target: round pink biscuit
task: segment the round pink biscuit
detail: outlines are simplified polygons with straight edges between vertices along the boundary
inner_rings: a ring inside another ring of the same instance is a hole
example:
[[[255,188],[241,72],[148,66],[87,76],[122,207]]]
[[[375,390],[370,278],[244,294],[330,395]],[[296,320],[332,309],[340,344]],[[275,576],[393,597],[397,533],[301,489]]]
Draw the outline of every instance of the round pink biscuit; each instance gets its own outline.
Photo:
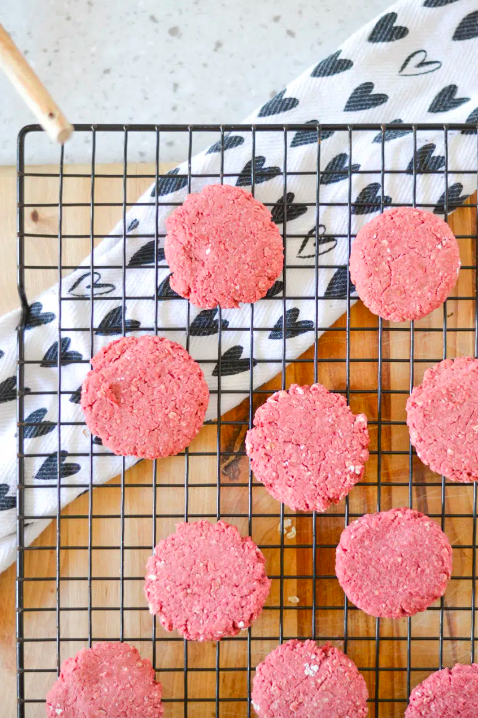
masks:
[[[351,278],[363,303],[375,314],[392,321],[414,320],[423,317],[441,305],[449,295],[457,280],[460,264],[458,243],[449,226],[440,218],[433,213],[411,208],[401,207],[386,211],[372,220],[359,231],[352,247],[350,259]]]
[[[408,706],[404,718],[476,718],[478,711],[478,664],[466,665],[456,664],[452,669],[448,668],[433,673],[411,692]]]
[[[270,211],[248,192],[240,188],[227,185],[207,185],[199,194],[190,194],[182,204],[166,219],[167,235],[165,242],[166,259],[173,273],[170,280],[172,289],[199,307],[208,308],[219,306],[225,308],[238,307],[240,302],[254,302],[263,297],[281,273],[283,265],[283,245],[279,230],[272,220]]]
[[[364,718],[368,713],[367,703],[368,693],[364,679],[353,662],[342,652],[328,644],[320,648],[313,640],[302,641],[291,640],[274,649],[257,668],[253,682],[252,699],[253,707],[259,718]]]
[[[160,718],[163,714],[161,699],[162,689],[161,684],[155,681],[155,674],[149,659],[142,660],[136,648],[125,643],[98,643],[90,649],[82,649],[73,657],[68,659],[62,664],[60,676],[48,693],[46,699],[47,718]]]
[[[407,402],[407,421],[410,433],[410,439],[420,459],[434,471],[452,480],[462,482],[478,481],[478,360],[470,357],[463,357],[454,360],[448,359],[437,364],[426,371],[421,385],[414,388]]]
[[[367,448],[369,441],[366,416],[362,414],[354,416],[343,396],[331,393],[322,385],[301,386],[293,384],[288,391],[280,391],[271,396],[254,414],[254,427],[246,434],[246,448],[255,477],[264,484],[271,495],[294,510],[325,512],[330,505],[339,502],[363,476],[365,463],[369,456]]]
[[[138,338],[130,337],[113,341],[97,353],[91,361],[93,368],[88,374],[82,386],[81,403],[87,425],[91,432],[102,439],[103,444],[116,454],[151,459],[173,455],[183,450],[192,440],[202,426],[208,403],[209,392],[202,370],[183,347],[162,337],[147,335]]]
[[[242,538],[237,528],[222,521],[212,524],[204,520],[193,523],[182,523],[177,525],[176,532],[159,542],[152,557],[148,560],[145,592],[152,614],[157,615],[165,630],[170,631],[176,629],[188,640],[218,640],[226,636],[233,636],[250,625],[260,613],[268,595],[271,582],[266,576],[264,556],[249,537]]]
[[[424,610],[444,594],[452,569],[452,550],[446,535],[435,522],[420,512],[405,507],[384,512],[365,515],[348,525],[342,533],[336,552],[336,575],[348,599],[367,614],[377,617],[397,618],[414,615]]]

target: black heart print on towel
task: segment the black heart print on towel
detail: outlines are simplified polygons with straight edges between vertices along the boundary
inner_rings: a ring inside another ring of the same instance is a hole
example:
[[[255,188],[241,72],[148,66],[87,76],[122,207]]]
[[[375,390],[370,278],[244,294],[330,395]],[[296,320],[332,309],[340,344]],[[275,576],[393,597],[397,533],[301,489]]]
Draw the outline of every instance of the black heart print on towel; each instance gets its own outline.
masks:
[[[380,183],[371,183],[360,192],[354,204],[351,208],[351,214],[362,215],[378,211],[381,207],[381,196],[379,193],[381,189]],[[384,206],[392,203],[391,197],[384,195],[383,202]]]
[[[310,77],[325,77],[335,75],[346,71],[353,67],[353,61],[344,58],[339,59],[342,50],[337,51],[319,63],[314,69]]]
[[[319,131],[315,128],[310,130],[301,130],[297,131],[292,140],[290,147],[292,148],[302,146],[308,144],[312,144],[317,143],[319,136]],[[320,142],[330,137],[335,133],[333,131],[320,130]],[[315,120],[309,120],[305,124],[317,125],[319,121]]]
[[[144,245],[133,254],[128,263],[128,267],[136,267],[148,264],[154,264],[155,260],[155,240],[152,240]],[[157,252],[157,257],[158,263],[165,260],[165,253],[163,247],[158,247]]]
[[[34,426],[24,426],[23,433],[24,438],[33,438],[45,435],[49,433],[55,429],[56,424],[50,421],[43,421],[43,420],[47,413],[47,409],[41,408],[31,413],[25,420],[25,424],[37,424]]]
[[[111,311],[105,316],[96,330],[95,334],[101,336],[106,336],[119,334],[123,334],[123,307],[119,306]],[[136,330],[140,328],[141,324],[138,320],[133,320],[125,319],[125,332]]]
[[[283,282],[279,280],[277,280],[269,290],[265,296],[268,298],[272,298],[282,293],[283,289]]]
[[[266,117],[285,112],[294,109],[299,103],[299,99],[292,97],[284,97],[286,90],[286,88],[276,95],[270,101],[263,105],[258,114],[258,117]]]
[[[90,297],[91,293],[91,272],[87,271],[77,279],[67,292],[73,296],[86,297]],[[93,271],[93,296],[95,297],[108,294],[115,290],[115,286],[110,283],[101,283],[101,274],[97,271]]]
[[[82,386],[80,385],[76,391],[72,392],[72,393],[69,400],[70,402],[76,404],[80,404],[81,400],[81,392]]]
[[[428,171],[438,171],[445,167],[446,161],[445,157],[440,155],[432,156],[437,146],[434,144],[427,144],[419,149],[416,154],[415,165],[416,172],[421,173]],[[414,166],[414,161],[412,157],[407,168],[407,173],[412,174]]]
[[[436,214],[445,214],[445,197],[447,200],[447,209],[449,213],[468,200],[469,195],[462,195],[463,185],[460,183],[455,183],[448,188],[446,193],[443,193],[433,211]]]
[[[314,226],[304,238],[297,254],[297,259],[305,259],[314,258],[316,253],[316,229]],[[319,248],[324,246],[324,249],[319,249],[318,255],[319,257],[328,253],[337,247],[337,240],[335,237],[325,234],[326,230],[325,226],[321,224],[319,227],[319,239],[318,244]]]
[[[16,376],[13,376],[6,379],[0,383],[0,403],[12,401],[16,399]]]
[[[71,343],[71,339],[67,337],[61,338],[61,355],[60,362],[62,366],[74,362],[81,361],[83,358],[79,352],[75,351],[69,351],[69,347]],[[55,342],[47,351],[44,356],[40,365],[43,367],[53,367],[57,366],[58,360],[58,342]]]
[[[452,39],[455,41],[462,41],[477,38],[478,36],[478,10],[466,16],[460,23],[456,29]]]
[[[461,134],[467,135],[476,134],[477,130],[476,125],[478,125],[478,108],[477,108],[466,118],[466,123],[475,124],[475,127],[470,129],[462,130]]]
[[[203,310],[194,319],[190,326],[190,336],[210,336],[219,333],[219,322],[215,315],[219,312],[217,308],[213,308],[211,309]],[[227,329],[229,323],[227,320],[223,319],[221,323],[221,330]]]
[[[348,267],[341,267],[333,276],[326,289],[324,296],[328,298],[347,298],[347,283],[349,275]],[[356,290],[350,279],[350,295],[355,294]]]
[[[243,351],[243,346],[238,345],[229,349],[222,355],[220,369],[221,377],[234,375],[248,371],[250,368],[250,362],[249,358],[241,358]],[[213,370],[212,375],[216,377],[219,375],[219,362]],[[257,365],[257,360],[253,359],[252,363],[253,367]]]
[[[390,42],[402,39],[408,35],[409,31],[405,26],[395,25],[398,17],[396,12],[391,12],[379,19],[368,38],[368,42],[375,43]]]
[[[267,181],[281,174],[281,168],[277,166],[264,167],[266,160],[264,156],[257,156],[254,162],[255,184],[259,184]],[[248,161],[241,172],[236,182],[237,187],[252,186],[252,161]]]
[[[328,185],[344,180],[349,176],[348,157],[348,153],[341,153],[335,157],[330,161],[321,175],[320,180],[320,185]],[[357,172],[360,168],[360,164],[353,164],[350,168],[350,173]]]
[[[403,76],[415,76],[432,73],[440,69],[442,65],[442,62],[437,60],[427,60],[427,51],[422,49],[414,52],[408,56],[402,65],[398,73]]]
[[[424,4],[424,8],[425,7],[431,8],[442,7],[456,2],[460,0],[425,0]]]
[[[175,168],[167,173],[167,176],[159,178],[157,183],[157,187],[152,189],[151,197],[156,197],[156,189],[158,196],[163,196],[180,190],[188,185],[188,177],[175,177],[179,172],[179,168]]]
[[[449,85],[439,92],[434,99],[429,107],[428,112],[433,113],[440,113],[455,109],[471,99],[467,97],[457,98],[456,95],[458,89],[457,85]]]
[[[25,329],[31,329],[35,327],[47,324],[55,320],[55,314],[51,312],[46,312],[42,313],[43,306],[41,302],[34,302],[29,308],[27,315],[25,326]]]
[[[385,103],[388,99],[388,95],[381,93],[373,94],[374,83],[370,82],[365,82],[357,87],[350,96],[344,108],[344,112],[350,112],[371,109]]]
[[[399,130],[401,129],[393,130],[387,129],[383,134],[383,141],[385,142],[404,136],[413,132],[412,130]],[[373,138],[373,143],[382,143],[382,132],[380,132]],[[390,125],[391,124],[396,124],[398,125],[403,124],[403,120],[398,119],[391,121]]]
[[[0,484],[0,511],[4,511],[12,509],[16,507],[16,496],[14,495],[9,496],[7,495],[12,488],[7,484]]]
[[[314,329],[314,323],[310,320],[302,320],[298,321],[300,310],[297,308],[293,308],[286,311],[285,320],[285,339],[293,338]],[[281,317],[276,323],[272,331],[269,335],[269,339],[274,340],[278,340],[283,339],[283,318]]]
[[[139,220],[137,219],[133,219],[130,223],[127,228],[127,233],[133,232],[139,225]]]
[[[157,297],[162,298],[181,297],[170,287],[170,280],[171,274],[169,274],[160,284],[158,288]]]
[[[35,477],[38,480],[52,480],[56,481],[58,478],[58,466],[57,453],[55,452],[49,456],[41,466]],[[76,463],[65,463],[68,453],[65,449],[60,452],[60,478],[63,479],[78,473],[81,469],[80,465]]]
[[[303,204],[293,204],[295,195],[292,191],[286,194],[286,205],[287,213],[286,215],[287,223],[301,216],[307,212],[307,206]],[[283,224],[285,216],[284,209],[284,197],[281,197],[271,210],[272,220],[276,225]]]
[[[244,137],[240,136],[225,135],[223,146],[221,140],[218,141],[209,148],[206,154],[219,153],[222,151],[222,147],[225,151],[228,149],[234,148],[239,146],[244,143]]]

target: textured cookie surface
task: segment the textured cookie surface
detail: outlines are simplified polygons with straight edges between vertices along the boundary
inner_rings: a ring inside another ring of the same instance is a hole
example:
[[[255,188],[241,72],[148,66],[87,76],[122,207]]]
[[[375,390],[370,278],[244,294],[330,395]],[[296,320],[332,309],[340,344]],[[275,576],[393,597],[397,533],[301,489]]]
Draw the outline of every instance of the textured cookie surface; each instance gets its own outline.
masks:
[[[142,660],[136,648],[124,643],[98,643],[90,649],[83,649],[62,664],[60,676],[46,696],[46,710],[47,718],[161,718],[163,711],[161,700],[162,689],[161,684],[155,681],[154,671],[149,660]]]
[[[436,523],[422,513],[406,508],[400,508],[384,512],[365,515],[348,525],[342,533],[336,553],[336,575],[348,599],[365,612],[376,617],[398,618],[413,615],[424,610],[444,593],[452,571],[452,550],[446,535]]]
[[[313,640],[302,641],[291,640],[274,649],[257,668],[253,684],[252,705],[257,715],[262,718],[364,718],[368,713],[367,702],[368,694],[365,682],[354,663],[342,652],[328,644],[320,648]]]
[[[254,302],[263,297],[281,273],[283,264],[283,247],[281,235],[268,209],[248,192],[240,188],[227,185],[207,185],[199,194],[190,194],[182,204],[166,219],[167,235],[165,242],[166,259],[173,273],[170,280],[172,289],[199,307],[208,308],[219,306],[225,308],[237,307],[240,302]]]
[[[405,718],[475,718],[478,714],[478,664],[466,665],[456,664],[452,669],[446,668],[432,674],[414,689],[410,695],[409,705],[405,714]]]
[[[243,538],[237,528],[222,521],[212,524],[204,520],[193,523],[179,523],[176,532],[159,542],[152,557],[147,562],[145,592],[152,613],[157,615],[164,628],[169,631],[176,629],[188,640],[218,640],[226,636],[233,636],[251,624],[261,611],[268,594],[271,581],[266,577],[264,556],[249,537]]]
[[[102,439],[103,444],[116,454],[151,459],[177,454],[189,444],[202,426],[208,403],[209,391],[202,370],[183,347],[162,337],[146,335],[138,338],[130,337],[115,340],[99,351],[92,360],[93,369],[88,374],[82,386],[81,403],[87,425],[91,432]]]
[[[293,384],[289,390],[275,393],[254,414],[254,427],[246,434],[246,448],[255,476],[275,498],[294,510],[309,510],[326,511],[328,507],[342,499],[363,476],[365,462],[369,456],[367,448],[369,441],[366,416],[362,413],[354,417],[343,396],[329,392],[321,385],[301,386]]]
[[[351,278],[362,301],[375,314],[388,320],[399,321],[419,319],[440,306],[449,295],[457,280],[460,264],[458,243],[449,226],[440,218],[433,213],[411,208],[400,207],[388,210],[372,220],[359,231],[352,247],[350,261]]]
[[[437,364],[426,371],[421,385],[414,388],[407,402],[407,421],[410,433],[410,438],[420,459],[434,471],[455,481],[466,482],[478,480],[478,360],[470,357],[463,357],[454,360],[448,359]]]

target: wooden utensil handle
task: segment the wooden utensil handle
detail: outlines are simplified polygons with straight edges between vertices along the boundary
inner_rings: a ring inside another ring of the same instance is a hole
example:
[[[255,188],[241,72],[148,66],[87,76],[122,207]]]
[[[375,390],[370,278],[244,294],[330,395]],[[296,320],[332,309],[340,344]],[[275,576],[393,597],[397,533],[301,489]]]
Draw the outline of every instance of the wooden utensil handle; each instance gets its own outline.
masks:
[[[73,134],[73,128],[54,101],[45,87],[19,50],[6,30],[0,25],[0,66],[18,92],[35,115],[40,123],[51,139],[62,144]]]

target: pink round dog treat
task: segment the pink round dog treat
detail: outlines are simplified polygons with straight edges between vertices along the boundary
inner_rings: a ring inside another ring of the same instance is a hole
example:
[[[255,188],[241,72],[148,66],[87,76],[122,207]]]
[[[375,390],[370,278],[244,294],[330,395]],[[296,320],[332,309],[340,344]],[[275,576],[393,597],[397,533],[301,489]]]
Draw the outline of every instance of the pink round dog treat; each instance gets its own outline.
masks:
[[[208,403],[209,392],[202,370],[183,347],[162,337],[147,335],[138,338],[130,337],[115,340],[99,351],[91,361],[93,368],[88,374],[82,386],[81,403],[87,425],[91,432],[102,439],[103,444],[116,454],[151,459],[173,455],[183,450],[192,440],[202,426]]]
[[[159,542],[147,563],[145,585],[145,594],[153,615],[157,615],[162,626],[168,631],[176,629],[187,639],[200,641],[211,640],[215,641],[227,636],[234,636],[242,630],[249,627],[261,611],[269,592],[271,583],[265,572],[265,558],[250,537],[243,538],[237,528],[222,521],[212,524],[205,520],[192,523],[179,523],[175,533]]]
[[[393,321],[416,320],[430,313],[444,302],[452,290],[457,280],[460,264],[458,243],[450,228],[443,220],[433,213],[413,208],[400,207],[388,210],[373,219],[359,231],[352,247],[350,259],[350,273],[360,298],[370,311],[384,319]]]
[[[478,714],[478,664],[466,665],[456,664],[452,669],[448,668],[433,673],[413,690],[410,695],[409,704],[405,713],[405,718],[475,718]]]
[[[365,681],[355,665],[344,653],[328,644],[320,648],[313,640],[299,641],[294,639],[276,647],[257,668],[254,679],[251,699],[253,708],[260,718],[363,718],[368,714],[367,702],[368,693]]]
[[[322,385],[301,386],[293,384],[288,391],[279,391],[269,398],[254,414],[254,427],[246,434],[246,448],[255,477],[264,484],[269,493],[278,500],[294,510],[325,512],[331,504],[339,502],[363,476],[365,463],[368,458],[369,437],[367,427],[367,419],[364,414],[354,415],[343,396],[330,392]]]
[[[164,710],[161,703],[162,685],[155,681],[155,674],[149,659],[142,660],[136,648],[125,643],[99,643],[88,649],[82,649],[73,657],[66,660],[62,665],[60,676],[46,696],[46,708],[47,718],[161,718]]]
[[[230,185],[207,185],[200,193],[188,195],[182,206],[178,207],[166,220],[167,235],[165,241],[165,255],[172,272],[170,284],[173,290],[201,308],[212,308],[218,306],[225,308],[238,307],[240,302],[255,302],[264,296],[281,273],[283,265],[283,242],[278,228],[272,220],[270,211],[247,191]]]
[[[410,433],[410,439],[420,459],[434,471],[454,481],[463,482],[478,481],[478,360],[470,357],[462,357],[454,360],[448,359],[437,364],[426,371],[421,385],[414,388],[407,402],[407,421]]]
[[[377,617],[397,618],[414,615],[424,610],[444,594],[452,569],[452,550],[446,535],[436,523],[422,513],[406,508],[399,508],[384,512],[365,515],[348,525],[342,533],[336,552],[336,575],[348,599],[367,614]]]

